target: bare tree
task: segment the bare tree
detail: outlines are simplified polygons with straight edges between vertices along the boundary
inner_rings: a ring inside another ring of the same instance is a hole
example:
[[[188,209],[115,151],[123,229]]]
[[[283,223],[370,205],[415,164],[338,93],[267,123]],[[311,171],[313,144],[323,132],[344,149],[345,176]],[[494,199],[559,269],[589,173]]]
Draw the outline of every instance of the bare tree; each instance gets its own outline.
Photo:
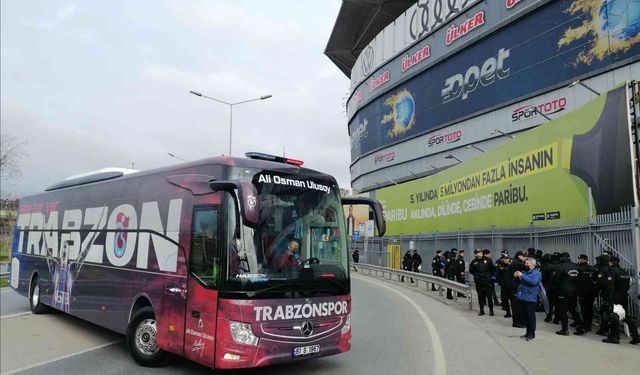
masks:
[[[20,177],[21,173],[20,162],[25,155],[22,147],[28,144],[26,140],[18,138],[6,133],[2,133],[0,136],[0,176],[5,177]]]

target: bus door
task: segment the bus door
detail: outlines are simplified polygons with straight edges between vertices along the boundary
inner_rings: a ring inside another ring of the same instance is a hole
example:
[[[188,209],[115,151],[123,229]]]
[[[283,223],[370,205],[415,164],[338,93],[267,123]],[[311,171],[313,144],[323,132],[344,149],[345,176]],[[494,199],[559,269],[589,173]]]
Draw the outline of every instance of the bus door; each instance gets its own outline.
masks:
[[[222,239],[224,239],[222,222],[221,218],[222,212],[222,205],[205,205],[194,207],[192,222],[189,267],[189,273],[186,316],[185,321],[185,339],[184,352],[186,357],[211,368],[214,364],[215,335],[216,329],[218,288],[221,266],[220,262]]]

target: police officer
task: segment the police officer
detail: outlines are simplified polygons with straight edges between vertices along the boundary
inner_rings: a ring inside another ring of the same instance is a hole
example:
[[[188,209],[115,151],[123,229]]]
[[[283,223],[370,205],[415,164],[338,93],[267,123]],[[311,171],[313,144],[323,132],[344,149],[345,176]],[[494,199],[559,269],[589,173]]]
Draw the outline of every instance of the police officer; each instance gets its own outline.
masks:
[[[456,248],[452,248],[449,252],[448,257],[446,260],[445,271],[446,278],[449,280],[455,280],[456,273],[456,269],[455,260],[457,257],[458,251]],[[452,289],[447,289],[447,294],[446,299],[453,299],[452,293]]]
[[[640,335],[638,331],[635,318],[631,316],[628,304],[628,293],[630,286],[631,279],[628,272],[620,267],[619,262],[619,258],[613,255],[609,259],[609,267],[606,273],[606,285],[603,292],[603,298],[607,303],[608,306],[621,305],[625,312],[625,319],[620,319],[619,315],[613,311],[613,307],[609,312],[609,336],[601,341],[607,343],[619,344],[619,332],[621,320],[627,324],[632,337],[630,344],[634,345],[640,343]]]
[[[517,296],[517,287],[520,281],[521,280],[514,276],[516,271],[525,272],[526,270],[524,262],[526,258],[524,251],[518,251],[508,268],[509,278],[508,288],[509,288],[510,301],[512,310],[512,327],[524,328],[524,312],[523,307]]]
[[[465,284],[466,279],[465,276],[466,267],[465,264],[466,264],[464,258],[465,252],[462,248],[458,253],[458,257],[455,260],[455,269],[456,275],[455,275],[457,283]],[[459,298],[460,297],[467,297],[466,295],[462,293],[458,293]]]
[[[432,274],[437,277],[443,277],[443,265],[442,261],[443,255],[442,250],[437,250],[435,255],[432,260]],[[436,291],[438,290],[435,285],[435,284],[432,283],[431,289],[432,291]]]
[[[553,311],[553,304],[551,300],[551,291],[553,283],[553,272],[551,268],[552,267],[551,260],[553,255],[548,253],[543,255],[541,260],[540,265],[542,276],[542,284],[546,292],[549,303],[549,309],[546,316],[545,321],[549,323],[552,319]]]
[[[412,262],[413,272],[419,273],[421,270],[422,259],[420,255],[418,253],[414,248],[412,258]]]
[[[500,286],[502,306],[502,310],[506,312],[503,318],[509,318],[513,315],[511,315],[509,288],[508,286],[509,282],[509,277],[513,277],[513,275],[509,275],[508,270],[511,260],[509,257],[508,251],[505,248],[501,253],[501,257],[496,263],[496,267],[498,279],[498,282]]]
[[[583,321],[582,327],[578,327],[574,333],[576,335],[580,335],[591,331],[593,316],[593,309],[595,298],[595,294],[596,286],[594,281],[595,271],[595,267],[588,264],[588,256],[582,253],[578,258],[578,269],[579,273],[578,277],[577,294]]]
[[[469,269],[469,273],[473,275],[479,302],[480,308],[479,316],[485,315],[484,309],[485,303],[489,305],[490,316],[494,316],[493,307],[493,302],[491,294],[491,275],[495,267],[490,259],[483,256],[483,251],[477,248],[474,252],[476,258],[470,263]]]
[[[354,263],[354,271],[358,272],[357,271],[357,267],[356,266],[359,261],[359,252],[357,248],[352,254],[352,258]]]
[[[558,303],[558,285],[554,282],[555,278],[555,275],[560,264],[560,254],[556,252],[552,254],[545,254],[543,257],[542,274],[543,280],[542,282],[547,294],[549,305],[549,310],[544,321],[559,324]]]
[[[607,251],[603,251],[596,259],[594,283],[595,283],[595,293],[596,299],[599,295],[602,299],[599,314],[600,320],[600,328],[595,333],[603,336],[607,336],[609,331],[608,317],[609,313],[613,308],[604,296],[607,283],[607,274],[609,266],[609,259],[610,255]]]
[[[493,299],[494,305],[501,305],[500,301],[498,299],[495,289],[495,284],[497,281],[497,270],[494,263],[493,263],[491,255],[491,251],[488,249],[484,249],[483,251],[483,255],[486,259],[490,260],[493,266],[491,276],[491,284],[490,282],[491,293],[490,297]]]
[[[561,330],[557,331],[555,334],[569,336],[567,310],[571,313],[573,319],[576,323],[577,330],[582,331],[582,320],[576,309],[577,303],[577,293],[578,277],[579,273],[578,269],[578,265],[572,262],[568,253],[565,252],[561,254],[562,259],[554,277],[554,282],[558,289],[558,313],[562,326]]]
[[[405,254],[402,261],[402,266],[404,271],[412,271],[413,268],[412,263],[412,257],[410,251],[408,250]],[[404,282],[404,276],[401,276],[401,282]],[[413,282],[413,279],[411,279],[411,282]]]

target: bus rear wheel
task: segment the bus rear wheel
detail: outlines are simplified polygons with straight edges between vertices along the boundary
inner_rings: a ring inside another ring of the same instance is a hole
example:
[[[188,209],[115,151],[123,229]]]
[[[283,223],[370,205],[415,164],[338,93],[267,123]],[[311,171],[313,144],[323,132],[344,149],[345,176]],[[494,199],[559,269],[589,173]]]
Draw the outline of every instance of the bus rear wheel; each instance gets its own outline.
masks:
[[[47,311],[47,307],[42,303],[41,299],[40,286],[37,276],[33,279],[29,297],[30,303],[30,307],[33,314],[42,314]]]
[[[151,307],[147,306],[138,310],[131,321],[127,331],[127,346],[130,353],[134,360],[139,364],[146,367],[157,367],[165,364],[166,353],[159,348],[157,344],[157,329],[155,315]]]

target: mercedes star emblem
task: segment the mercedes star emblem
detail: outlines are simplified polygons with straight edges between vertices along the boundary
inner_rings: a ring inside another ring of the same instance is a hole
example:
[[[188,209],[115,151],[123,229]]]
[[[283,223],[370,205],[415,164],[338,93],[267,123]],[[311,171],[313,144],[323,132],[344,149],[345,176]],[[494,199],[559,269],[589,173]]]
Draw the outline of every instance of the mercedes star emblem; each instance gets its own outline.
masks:
[[[311,335],[313,332],[313,325],[312,323],[308,321],[304,321],[302,324],[301,328],[301,332],[303,336],[307,337]]]

